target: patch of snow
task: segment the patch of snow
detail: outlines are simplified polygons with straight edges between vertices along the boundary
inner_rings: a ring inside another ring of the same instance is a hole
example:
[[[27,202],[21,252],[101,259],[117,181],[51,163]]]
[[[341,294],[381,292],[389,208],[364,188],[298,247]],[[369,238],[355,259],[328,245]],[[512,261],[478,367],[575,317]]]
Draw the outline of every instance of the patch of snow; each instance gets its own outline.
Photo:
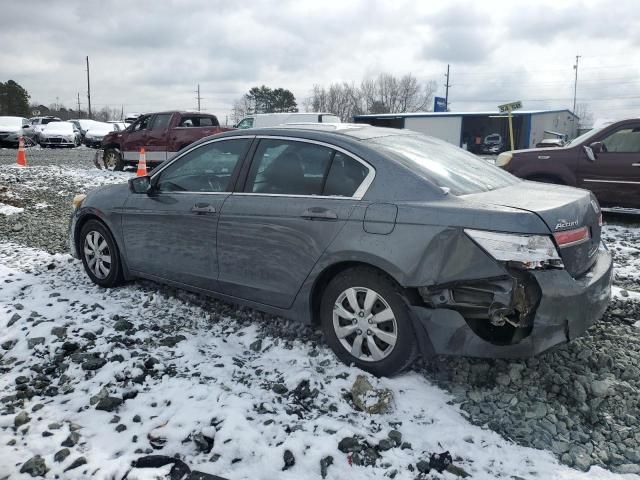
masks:
[[[0,215],[11,215],[21,213],[24,211],[24,208],[17,207],[10,205],[2,203],[0,203]]]

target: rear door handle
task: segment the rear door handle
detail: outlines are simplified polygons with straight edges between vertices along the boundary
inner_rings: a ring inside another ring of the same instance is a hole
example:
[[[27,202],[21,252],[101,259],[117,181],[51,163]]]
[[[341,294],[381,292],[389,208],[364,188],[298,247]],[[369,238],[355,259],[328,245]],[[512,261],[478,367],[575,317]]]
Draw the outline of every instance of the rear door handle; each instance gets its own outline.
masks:
[[[211,214],[216,213],[216,208],[207,203],[197,203],[191,208],[191,212],[198,214]]]
[[[302,213],[301,218],[309,220],[315,220],[334,221],[338,219],[338,216],[336,212],[325,208],[319,207],[313,207],[307,209]]]

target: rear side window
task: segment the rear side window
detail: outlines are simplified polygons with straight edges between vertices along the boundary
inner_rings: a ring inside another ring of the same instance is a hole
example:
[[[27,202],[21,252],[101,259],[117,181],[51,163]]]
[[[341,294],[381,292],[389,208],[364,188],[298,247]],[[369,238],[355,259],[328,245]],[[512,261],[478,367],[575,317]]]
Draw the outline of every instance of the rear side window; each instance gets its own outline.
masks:
[[[285,140],[261,140],[254,156],[245,191],[253,193],[300,195],[320,195],[323,188],[324,179],[333,155],[333,150],[323,146],[301,142]]]
[[[344,196],[349,197],[353,196],[358,188],[366,178],[369,171],[366,166],[354,159],[340,152],[336,152],[326,180],[323,195],[332,196]]]
[[[159,114],[154,116],[153,121],[151,125],[151,130],[165,130],[168,126],[171,119],[171,114]]]
[[[217,119],[213,117],[195,116],[183,116],[178,126],[181,127],[210,127],[219,125]]]
[[[640,153],[640,127],[629,127],[618,130],[606,138],[602,142],[604,152],[619,153]]]
[[[293,195],[353,196],[369,173],[368,167],[347,155],[325,146],[291,140],[261,140],[254,157],[245,188],[245,192],[270,194]]]

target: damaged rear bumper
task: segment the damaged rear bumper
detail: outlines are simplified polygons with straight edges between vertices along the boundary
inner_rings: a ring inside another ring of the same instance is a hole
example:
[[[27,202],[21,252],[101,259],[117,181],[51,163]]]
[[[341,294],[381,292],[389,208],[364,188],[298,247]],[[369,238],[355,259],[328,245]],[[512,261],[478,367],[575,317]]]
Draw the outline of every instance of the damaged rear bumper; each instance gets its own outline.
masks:
[[[424,354],[456,355],[477,357],[506,358],[531,357],[545,351],[554,346],[568,342],[581,335],[596,321],[602,316],[609,303],[611,292],[612,270],[612,256],[607,250],[600,250],[598,254],[598,259],[591,269],[579,278],[573,278],[566,270],[542,270],[530,272],[538,284],[541,291],[541,297],[534,316],[531,333],[517,343],[506,345],[497,345],[482,339],[471,329],[463,316],[457,311],[445,308],[430,308],[418,306],[411,306],[417,335]]]

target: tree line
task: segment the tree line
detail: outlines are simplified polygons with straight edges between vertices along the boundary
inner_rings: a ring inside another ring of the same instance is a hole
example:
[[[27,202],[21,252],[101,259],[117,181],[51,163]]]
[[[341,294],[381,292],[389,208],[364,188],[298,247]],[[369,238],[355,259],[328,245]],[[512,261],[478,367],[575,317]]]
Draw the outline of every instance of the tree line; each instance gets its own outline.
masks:
[[[304,111],[325,112],[332,113],[340,117],[342,121],[351,121],[354,115],[367,114],[413,112],[431,110],[434,95],[437,86],[434,81],[421,82],[410,73],[399,77],[389,73],[381,73],[377,78],[365,78],[358,84],[345,82],[333,83],[328,86],[314,85],[310,96],[303,101]],[[235,124],[247,115],[262,113],[297,112],[298,108],[295,97],[289,90],[279,88],[273,89],[264,86],[251,88],[249,92],[233,103],[232,118]]]

